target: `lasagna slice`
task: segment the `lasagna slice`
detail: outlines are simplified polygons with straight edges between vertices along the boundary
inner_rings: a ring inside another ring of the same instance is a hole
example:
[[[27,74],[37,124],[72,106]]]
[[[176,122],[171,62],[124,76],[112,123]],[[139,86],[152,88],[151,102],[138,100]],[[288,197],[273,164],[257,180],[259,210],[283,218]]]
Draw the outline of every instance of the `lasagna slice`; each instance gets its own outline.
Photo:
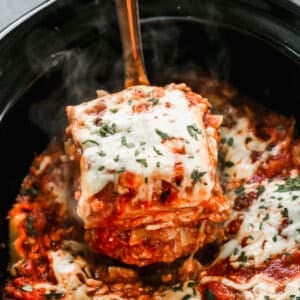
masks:
[[[75,190],[75,197],[78,201],[77,213],[84,223],[88,243],[97,251],[130,264],[142,266],[157,262],[170,262],[183,255],[189,255],[205,244],[222,238],[223,233],[221,224],[229,217],[230,203],[223,194],[217,176],[217,150],[219,138],[218,130],[222,120],[221,116],[211,114],[209,101],[194,93],[184,84],[170,84],[164,88],[152,86],[135,86],[114,94],[108,94],[88,102],[66,108],[68,119],[66,150],[69,157],[74,163],[76,169]]]

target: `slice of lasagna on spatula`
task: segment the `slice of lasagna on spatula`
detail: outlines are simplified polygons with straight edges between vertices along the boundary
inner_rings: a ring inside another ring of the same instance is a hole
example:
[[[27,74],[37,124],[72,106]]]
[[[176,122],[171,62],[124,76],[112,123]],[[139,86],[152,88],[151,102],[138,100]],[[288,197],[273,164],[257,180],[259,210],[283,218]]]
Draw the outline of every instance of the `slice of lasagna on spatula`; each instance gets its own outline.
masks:
[[[78,201],[77,214],[83,220],[86,240],[94,250],[129,264],[143,266],[158,262],[171,262],[180,257],[192,254],[204,245],[222,239],[223,235],[222,223],[229,218],[230,204],[228,200],[223,194],[217,176],[217,153],[219,138],[218,130],[222,120],[221,116],[211,114],[209,101],[194,92],[184,84],[170,84],[165,87],[147,86],[134,86],[117,93],[104,95],[94,100],[66,108],[68,119],[66,150],[76,169],[75,197]]]

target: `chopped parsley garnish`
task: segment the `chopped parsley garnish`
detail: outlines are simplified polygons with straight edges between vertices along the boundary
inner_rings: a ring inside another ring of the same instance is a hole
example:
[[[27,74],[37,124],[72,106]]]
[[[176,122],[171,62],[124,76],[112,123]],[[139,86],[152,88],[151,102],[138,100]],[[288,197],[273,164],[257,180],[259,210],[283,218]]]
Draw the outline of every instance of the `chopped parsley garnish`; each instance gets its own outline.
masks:
[[[65,294],[61,292],[51,292],[46,294],[45,293],[46,299],[59,299],[65,296]]]
[[[118,109],[116,108],[113,108],[109,110],[111,111],[109,112],[116,113],[118,112]]]
[[[191,178],[194,182],[198,182],[206,173],[207,172],[201,172],[195,169],[194,169],[191,174]]]
[[[147,160],[145,159],[136,159],[136,161],[145,167],[148,167]]]
[[[107,137],[107,136],[115,134],[117,129],[116,130],[116,125],[114,122],[111,126],[107,124],[102,125],[99,130],[98,133],[99,133],[101,137]]]
[[[99,145],[99,143],[94,140],[90,139],[88,139],[84,141],[81,143],[85,144],[89,143],[97,145]]]
[[[26,292],[32,292],[33,291],[33,287],[30,285],[29,284],[22,286],[21,289]]]
[[[245,253],[246,252],[242,251],[240,256],[239,256],[238,260],[243,263],[247,262],[248,258]]]
[[[33,216],[28,216],[25,223],[25,227],[28,235],[30,236],[34,236],[36,235],[36,231],[34,227],[33,222],[34,221],[32,217]]]
[[[202,132],[197,126],[196,124],[190,124],[192,125],[188,125],[187,128],[188,132],[192,138],[193,137],[196,140],[198,140],[198,134],[199,136]]]
[[[128,143],[126,138],[127,137],[123,136],[122,135],[121,142],[122,145],[127,147],[128,148],[133,148],[135,145],[132,143]]]
[[[163,154],[154,146],[153,145],[153,149],[158,155],[162,156]]]
[[[252,138],[251,137],[247,137],[245,140],[246,145],[247,144],[252,141]]]
[[[233,146],[234,142],[234,140],[231,136],[227,141],[227,145],[229,146]]]
[[[225,144],[227,139],[224,137],[221,139],[221,143],[224,144]]]
[[[105,167],[104,166],[100,166],[99,168],[98,166],[98,171],[101,171],[105,169]]]
[[[265,186],[261,185],[260,187],[259,185],[258,192],[258,196],[262,195],[263,194],[265,190]]]
[[[139,150],[135,150],[135,151],[134,155],[137,156],[141,153],[140,152]]]
[[[277,235],[274,235],[272,239],[274,243],[275,242],[277,241]]]
[[[204,299],[207,300],[215,300],[216,298],[212,291],[211,291],[208,289],[206,289],[204,295]]]
[[[102,151],[98,152],[99,156],[102,157],[106,156],[106,153],[101,150]]]
[[[159,99],[155,98],[150,98],[148,101],[152,103],[153,106],[157,105],[159,103]]]
[[[234,166],[234,163],[231,161],[226,161],[225,163],[225,167],[229,168]]]
[[[241,195],[245,194],[245,190],[244,186],[241,186],[239,187],[234,191],[236,195]]]
[[[191,288],[195,287],[196,286],[196,282],[192,281],[188,282],[187,286]]]
[[[281,211],[281,213],[284,218],[288,218],[289,215],[288,210],[286,207],[282,210],[284,211]]]
[[[119,155],[117,155],[114,159],[115,162],[118,162],[119,160]]]
[[[37,196],[39,192],[38,188],[34,186],[30,186],[30,187],[22,191],[21,190],[21,195],[31,196],[32,197]]]
[[[160,162],[157,162],[156,165],[157,168],[160,168]]]
[[[262,221],[263,221],[263,222],[268,220],[269,218],[269,214],[267,213],[264,217]]]
[[[118,169],[117,172],[118,173],[124,173],[125,171],[125,167],[122,167]]]
[[[176,292],[179,291],[183,291],[183,283],[179,283],[181,284],[178,284],[172,287],[172,290]]]
[[[284,192],[295,191],[300,190],[300,176],[298,176],[294,178],[288,178],[286,179],[284,184],[278,185],[278,187],[276,191],[274,192]]]
[[[169,135],[156,128],[155,131],[162,139],[166,139],[170,136]]]
[[[146,142],[144,141],[140,141],[140,145],[142,146],[146,144]]]

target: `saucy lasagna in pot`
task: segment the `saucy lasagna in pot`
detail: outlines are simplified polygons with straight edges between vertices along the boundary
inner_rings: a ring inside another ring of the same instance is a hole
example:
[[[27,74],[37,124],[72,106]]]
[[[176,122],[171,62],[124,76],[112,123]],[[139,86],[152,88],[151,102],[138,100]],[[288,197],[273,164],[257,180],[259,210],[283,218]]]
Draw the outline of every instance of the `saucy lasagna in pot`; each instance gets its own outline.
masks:
[[[154,299],[218,299],[300,299],[300,173],[300,144],[294,133],[295,119],[268,110],[243,97],[226,84],[199,79],[199,93],[209,99],[210,103],[185,85],[172,84],[165,87],[136,86],[115,94],[101,94],[97,99],[67,108],[68,125],[64,139],[55,139],[44,152],[36,157],[23,183],[15,204],[10,212],[11,254],[10,278],[5,286],[6,299]]]

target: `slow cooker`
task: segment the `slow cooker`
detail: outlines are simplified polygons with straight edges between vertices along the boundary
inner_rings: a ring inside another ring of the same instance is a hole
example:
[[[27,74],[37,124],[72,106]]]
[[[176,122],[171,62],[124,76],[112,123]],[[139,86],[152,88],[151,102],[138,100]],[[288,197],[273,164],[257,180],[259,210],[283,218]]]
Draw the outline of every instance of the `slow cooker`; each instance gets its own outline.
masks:
[[[4,283],[8,275],[9,254],[7,213],[12,206],[18,193],[22,180],[28,171],[33,157],[44,149],[50,140],[61,133],[65,125],[64,105],[94,98],[96,89],[104,89],[111,92],[123,89],[123,65],[121,43],[114,4],[112,0],[58,0],[45,2],[4,29],[0,34],[0,100],[1,180],[0,197],[1,201],[0,218],[0,282]],[[167,0],[163,1],[149,0],[139,0],[143,48],[147,73],[152,84],[162,85],[172,81],[183,81],[192,86],[196,83],[192,72],[199,72],[229,82],[242,93],[273,109],[288,115],[293,115],[299,122],[300,114],[296,107],[300,97],[300,7],[296,1],[278,0],[236,0],[232,1],[218,0]]]

